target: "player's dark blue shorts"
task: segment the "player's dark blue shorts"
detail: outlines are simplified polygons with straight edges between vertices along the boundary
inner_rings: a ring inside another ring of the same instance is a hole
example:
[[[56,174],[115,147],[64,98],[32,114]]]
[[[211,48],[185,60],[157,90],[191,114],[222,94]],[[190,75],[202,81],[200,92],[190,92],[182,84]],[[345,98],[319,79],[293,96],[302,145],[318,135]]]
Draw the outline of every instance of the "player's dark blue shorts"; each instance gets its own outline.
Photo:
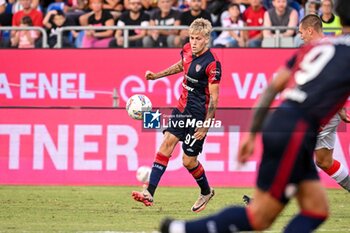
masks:
[[[183,142],[182,147],[185,154],[189,156],[198,156],[198,154],[202,152],[203,145],[205,138],[201,140],[196,140],[194,137],[196,127],[193,127],[192,123],[199,120],[204,122],[205,116],[204,114],[195,114],[190,112],[186,109],[182,113],[175,107],[171,115],[171,123],[168,124],[168,128],[164,130],[174,135],[178,138]]]
[[[257,185],[260,189],[268,192],[279,201],[284,204],[288,203],[289,199],[294,195],[300,182],[306,180],[318,180],[319,178],[313,159],[313,153],[316,141],[317,132],[316,127],[302,116],[300,112],[294,109],[282,108],[278,108],[266,121],[263,128],[263,155],[258,174]]]

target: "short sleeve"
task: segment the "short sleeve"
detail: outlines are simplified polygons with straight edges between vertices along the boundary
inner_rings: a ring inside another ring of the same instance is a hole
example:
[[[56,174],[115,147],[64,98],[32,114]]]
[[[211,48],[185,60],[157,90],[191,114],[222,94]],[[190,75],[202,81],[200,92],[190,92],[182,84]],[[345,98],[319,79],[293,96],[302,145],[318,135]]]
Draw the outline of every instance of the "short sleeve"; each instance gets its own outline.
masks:
[[[218,61],[213,61],[207,66],[206,73],[208,77],[208,82],[212,84],[217,83],[219,83],[221,79],[222,72],[221,67],[221,63]]]

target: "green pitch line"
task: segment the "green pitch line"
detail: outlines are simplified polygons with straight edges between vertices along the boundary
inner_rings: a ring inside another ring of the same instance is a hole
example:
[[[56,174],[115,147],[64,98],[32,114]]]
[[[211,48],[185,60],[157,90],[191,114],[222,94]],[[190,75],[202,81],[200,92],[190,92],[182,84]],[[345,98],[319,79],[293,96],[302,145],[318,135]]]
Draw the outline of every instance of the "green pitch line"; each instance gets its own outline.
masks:
[[[147,208],[131,199],[131,191],[141,189],[141,187],[104,187],[86,186],[82,187],[52,186],[0,186],[0,232],[107,232],[111,233],[120,232],[145,232],[150,233],[158,230],[159,223],[164,217],[168,216],[183,219],[189,219],[194,218],[212,213],[221,208],[232,204],[243,205],[242,195],[251,193],[253,189],[229,188],[216,188],[216,195],[204,211],[198,214],[190,211],[192,205],[198,196],[199,192],[198,188],[178,188],[160,187],[155,196],[155,206]],[[318,232],[350,232],[350,206],[349,202],[350,194],[340,189],[327,190],[330,199],[331,215],[329,220],[322,226]],[[268,232],[281,232],[286,223],[297,211],[295,202],[292,202]]]

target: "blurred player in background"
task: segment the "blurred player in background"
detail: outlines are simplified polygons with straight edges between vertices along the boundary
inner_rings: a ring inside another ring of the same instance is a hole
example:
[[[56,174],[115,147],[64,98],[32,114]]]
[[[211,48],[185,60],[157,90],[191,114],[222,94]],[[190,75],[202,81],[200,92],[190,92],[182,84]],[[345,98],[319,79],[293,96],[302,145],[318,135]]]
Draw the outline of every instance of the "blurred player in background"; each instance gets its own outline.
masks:
[[[342,187],[346,190],[350,192],[350,179],[349,174],[345,166],[343,165],[337,160],[333,158],[333,153],[336,137],[336,131],[339,124],[342,119],[345,123],[349,123],[350,121],[349,117],[346,113],[345,109],[343,107],[329,122],[327,125],[321,127],[321,130],[318,135],[315,149],[316,161],[316,165],[320,168],[330,176]],[[311,14],[304,17],[300,23],[299,27],[299,31],[301,38],[305,44],[312,43],[319,40],[323,39],[324,37],[322,29],[322,20],[316,15]]]
[[[171,121],[175,122],[192,120],[201,121],[209,121],[213,119],[218,104],[219,84],[221,77],[221,65],[216,56],[208,47],[212,28],[211,24],[207,19],[200,18],[193,21],[189,28],[190,42],[184,45],[181,54],[182,58],[179,62],[161,72],[155,73],[147,71],[145,76],[149,80],[154,80],[184,71],[183,88],[177,107],[173,110]],[[214,191],[209,185],[203,166],[197,159],[198,155],[202,151],[204,140],[210,127],[203,127],[197,128],[193,127],[185,128],[180,128],[172,124],[165,131],[163,141],[155,158],[153,165],[148,187],[143,192],[131,192],[134,200],[144,203],[144,205],[149,206],[153,204],[153,198],[155,191],[162,176],[166,169],[168,162],[175,147],[179,141],[183,141],[182,147],[183,151],[183,164],[196,181],[200,188],[200,195],[198,199],[192,207],[192,211],[198,212],[204,209],[209,201],[214,195]]]
[[[161,225],[161,232],[166,233],[192,233],[196,232],[205,233],[213,232],[220,233],[268,229],[282,211],[292,197],[296,197],[300,211],[283,230],[287,233],[296,232],[312,232],[324,222],[329,214],[328,202],[325,191],[321,184],[313,158],[319,128],[330,120],[344,104],[347,100],[350,93],[350,75],[349,71],[350,49],[350,0],[337,0],[336,11],[341,19],[344,35],[314,44],[308,45],[299,50],[278,73],[264,92],[261,97],[255,111],[250,131],[242,142],[238,155],[239,162],[245,163],[254,152],[256,134],[262,129],[263,154],[258,173],[257,185],[252,203],[245,208],[236,206],[227,208],[217,214],[204,218],[192,221],[166,220]],[[295,82],[295,86],[285,93],[285,99],[277,109],[265,120],[271,104],[278,93],[285,89],[290,81]]]
[[[349,174],[346,167],[337,160],[333,158],[333,152],[336,138],[336,134],[337,128],[341,120],[349,124],[350,120],[349,117],[346,113],[345,109],[343,107],[329,122],[327,125],[321,127],[321,130],[318,135],[315,149],[316,165],[320,168],[336,181],[341,187],[350,192],[350,179]],[[313,14],[309,14],[302,19],[299,26],[299,31],[301,39],[303,40],[305,44],[314,43],[322,39],[326,40],[328,39],[324,37],[322,29],[322,21],[317,15]],[[243,196],[243,200],[247,205],[252,201],[250,197],[246,195]]]

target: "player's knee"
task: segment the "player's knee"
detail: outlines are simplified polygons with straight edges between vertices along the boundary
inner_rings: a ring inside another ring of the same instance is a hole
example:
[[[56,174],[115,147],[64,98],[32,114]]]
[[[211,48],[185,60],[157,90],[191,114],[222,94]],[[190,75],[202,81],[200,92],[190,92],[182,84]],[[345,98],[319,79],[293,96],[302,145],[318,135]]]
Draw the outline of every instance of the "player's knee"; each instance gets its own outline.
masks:
[[[265,208],[264,210],[257,208],[251,208],[247,207],[249,208],[250,223],[254,230],[261,231],[266,229],[270,227],[274,221],[277,216],[278,215],[273,215],[266,213],[266,212]]]
[[[272,225],[273,222],[274,221],[263,216],[253,216],[254,220],[252,224],[252,225],[254,229],[255,230],[260,231],[264,230],[268,228]]]
[[[183,166],[188,169],[191,169],[197,166],[197,160],[194,158],[183,157],[182,162],[183,162]]]
[[[317,166],[318,167],[323,170],[326,170],[330,168],[332,164],[330,163],[332,162],[324,159],[316,159],[316,162],[315,162]]]

